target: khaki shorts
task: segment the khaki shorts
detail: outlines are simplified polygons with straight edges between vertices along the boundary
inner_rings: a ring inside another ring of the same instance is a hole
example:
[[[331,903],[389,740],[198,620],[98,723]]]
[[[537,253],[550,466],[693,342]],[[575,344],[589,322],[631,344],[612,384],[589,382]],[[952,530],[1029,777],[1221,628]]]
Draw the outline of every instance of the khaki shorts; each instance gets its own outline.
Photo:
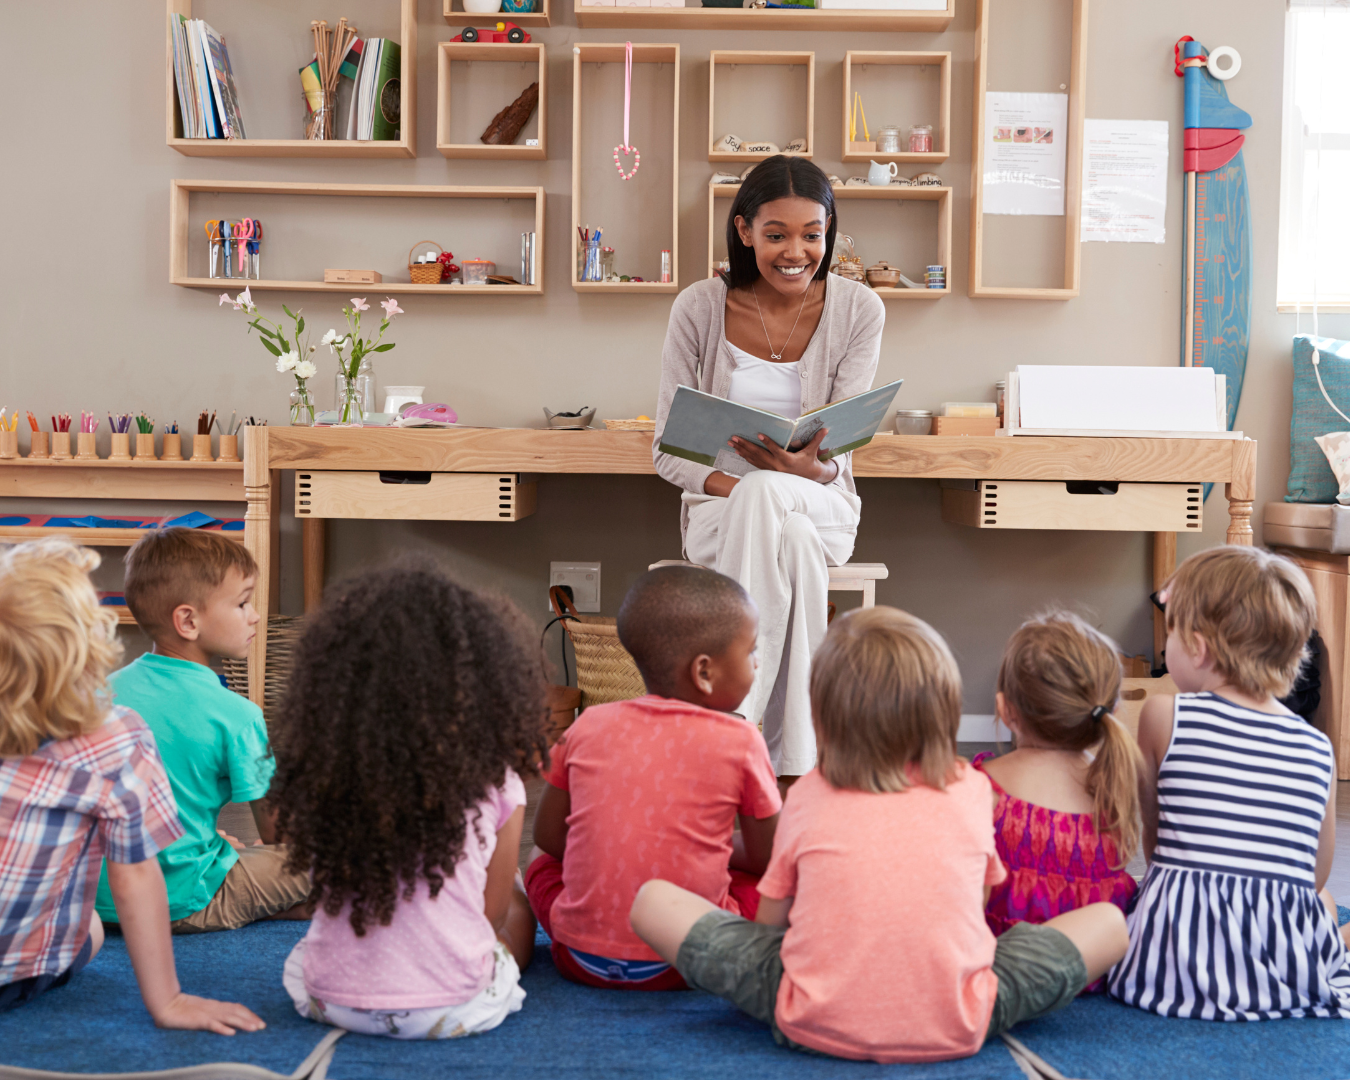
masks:
[[[206,907],[191,915],[171,922],[171,930],[178,935],[236,929],[287,910],[306,901],[310,897],[311,883],[309,875],[290,872],[285,869],[287,850],[284,845],[246,847],[238,852],[239,857]]]
[[[690,986],[724,998],[755,1019],[769,1025],[777,1044],[805,1050],[781,1033],[775,1021],[775,1008],[783,971],[780,948],[787,928],[756,924],[724,910],[706,914],[696,922],[680,948],[675,966]],[[998,978],[998,991],[985,1039],[996,1037],[1014,1025],[1066,1006],[1087,986],[1087,975],[1080,952],[1064,934],[1046,926],[1018,923],[998,938],[992,967]]]

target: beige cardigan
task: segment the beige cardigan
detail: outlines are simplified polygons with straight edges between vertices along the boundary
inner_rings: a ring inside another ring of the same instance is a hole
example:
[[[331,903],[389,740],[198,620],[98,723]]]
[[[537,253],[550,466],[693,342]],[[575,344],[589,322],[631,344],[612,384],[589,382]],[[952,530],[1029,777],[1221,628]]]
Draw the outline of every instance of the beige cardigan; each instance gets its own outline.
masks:
[[[657,451],[676,388],[684,385],[726,398],[735,364],[724,334],[726,286],[719,277],[697,282],[679,294],[673,304],[662,356],[662,374],[657,407],[653,459],[658,474],[685,491],[700,494],[713,468]],[[883,301],[868,287],[836,275],[827,275],[824,305],[818,325],[800,361],[803,412],[870,390],[877,367],[885,313]],[[855,494],[850,453],[839,458],[839,473],[831,483]],[[682,538],[688,527],[688,507],[681,512]]]

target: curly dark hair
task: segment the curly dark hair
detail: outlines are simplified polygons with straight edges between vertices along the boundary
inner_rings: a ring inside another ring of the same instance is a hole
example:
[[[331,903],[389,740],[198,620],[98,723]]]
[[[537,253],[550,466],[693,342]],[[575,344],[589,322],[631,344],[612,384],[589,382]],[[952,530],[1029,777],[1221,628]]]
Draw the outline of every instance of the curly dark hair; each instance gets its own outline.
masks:
[[[358,937],[373,925],[389,925],[398,901],[411,899],[419,879],[424,877],[434,898],[463,855],[470,812],[513,769],[529,775],[547,753],[543,656],[518,609],[506,599],[487,596],[454,583],[431,563],[418,561],[366,572],[332,588],[322,607],[307,619],[274,741],[277,771],[270,794],[278,812],[277,829],[290,846],[288,865],[297,872],[312,871],[316,897],[333,917],[350,901],[350,924]]]

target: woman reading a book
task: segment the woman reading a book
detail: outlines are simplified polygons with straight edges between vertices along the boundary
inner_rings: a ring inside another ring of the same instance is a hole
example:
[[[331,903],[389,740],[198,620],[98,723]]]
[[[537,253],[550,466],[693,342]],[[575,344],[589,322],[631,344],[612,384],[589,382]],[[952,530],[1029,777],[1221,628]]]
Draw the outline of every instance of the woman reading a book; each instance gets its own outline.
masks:
[[[885,313],[882,301],[866,286],[827,272],[837,228],[835,201],[827,176],[808,160],[780,155],[765,160],[744,179],[730,212],[727,230],[729,270],[684,290],[674,302],[664,347],[653,453],[658,474],[682,489],[682,527],[685,557],[736,579],[759,606],[758,674],[740,713],[762,726],[777,774],[787,782],[813,768],[817,757],[808,694],[810,660],[827,631],[827,566],[844,564],[852,553],[860,511],[848,453],[823,461],[818,451],[827,431],[820,430],[801,448],[782,447],[764,435],[755,440],[733,439],[711,467],[657,450],[677,386],[681,385],[790,418],[869,390],[876,370]]]

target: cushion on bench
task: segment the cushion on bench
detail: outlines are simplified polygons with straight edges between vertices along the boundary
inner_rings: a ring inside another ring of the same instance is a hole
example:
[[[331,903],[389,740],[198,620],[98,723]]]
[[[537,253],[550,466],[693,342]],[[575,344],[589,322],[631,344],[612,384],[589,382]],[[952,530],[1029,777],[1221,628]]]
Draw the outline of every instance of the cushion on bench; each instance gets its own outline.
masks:
[[[1277,545],[1342,554],[1350,554],[1350,507],[1333,503],[1327,504],[1273,502],[1265,504],[1263,534],[1266,545]]]

